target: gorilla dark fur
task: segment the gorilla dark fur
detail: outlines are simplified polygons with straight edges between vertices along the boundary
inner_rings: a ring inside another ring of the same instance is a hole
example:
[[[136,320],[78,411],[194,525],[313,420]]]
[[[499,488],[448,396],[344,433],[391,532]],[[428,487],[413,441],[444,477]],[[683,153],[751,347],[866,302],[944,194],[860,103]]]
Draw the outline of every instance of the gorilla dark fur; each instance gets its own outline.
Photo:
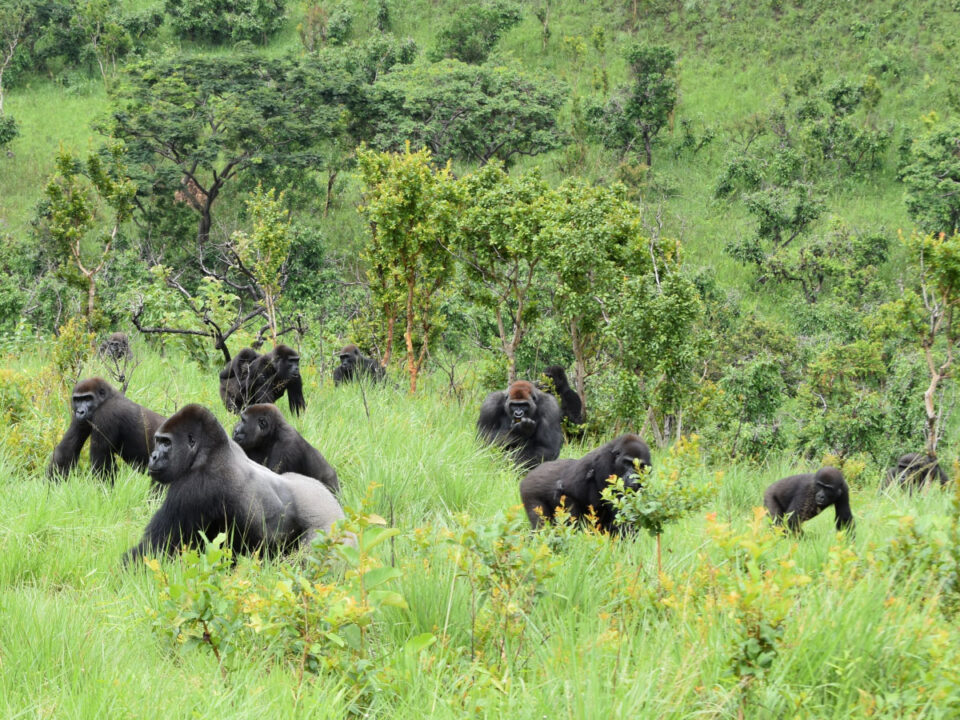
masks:
[[[340,365],[334,369],[333,376],[335,385],[363,378],[369,378],[373,382],[379,382],[385,378],[385,370],[378,362],[371,358],[364,356],[356,345],[348,344],[339,352]]]
[[[571,425],[582,425],[585,421],[583,405],[577,392],[570,386],[564,369],[558,365],[553,365],[543,369],[543,375],[549,378],[552,383],[555,394],[558,398],[563,418]]]
[[[611,474],[622,478],[626,487],[634,489],[638,486],[634,459],[643,469],[652,466],[649,446],[636,434],[625,434],[577,460],[569,459],[546,462],[532,470],[520,483],[521,499],[532,526],[537,529],[544,520],[552,521],[559,506],[563,503],[574,519],[581,519],[592,512],[597,520],[597,526],[607,532],[615,532],[615,510],[600,497]]]
[[[299,354],[288,346],[280,344],[271,352],[261,355],[251,348],[242,349],[220,373],[220,394],[225,406],[230,412],[237,413],[249,405],[275,402],[287,392],[290,411],[297,415],[306,407],[302,387],[302,380],[299,368]]]
[[[72,418],[70,426],[55,449],[47,471],[48,477],[65,476],[76,464],[84,444],[89,437],[91,466],[96,473],[111,479],[116,470],[114,455],[119,455],[124,462],[139,469],[145,468],[153,448],[154,434],[166,418],[128,399],[101,378],[91,378],[77,383],[72,392]]]
[[[132,357],[132,352],[127,334],[123,332],[114,332],[103,341],[99,348],[99,354],[104,357],[115,361]]]
[[[809,473],[793,475],[782,479],[769,486],[764,493],[764,504],[776,524],[781,524],[785,518],[789,529],[794,532],[799,532],[801,524],[814,517],[833,504],[835,512],[835,524],[837,530],[852,529],[854,524],[849,502],[849,489],[839,469],[830,466],[819,469],[815,474]]]
[[[311,478],[293,473],[279,475],[247,458],[242,449],[228,437],[225,430],[210,411],[198,405],[188,405],[174,415],[159,428],[148,468],[153,479],[168,488],[164,501],[148,524],[141,542],[127,553],[125,561],[164,554],[174,554],[184,545],[200,545],[203,536],[211,540],[221,532],[228,533],[230,546],[236,555],[261,550],[269,554],[280,553],[311,541],[317,531],[328,531],[335,521],[343,517],[342,509],[334,496],[325,486]]]
[[[928,454],[908,453],[901,456],[897,461],[896,465],[888,470],[886,481],[887,486],[895,483],[905,487],[916,488],[921,488],[928,482],[939,481],[941,486],[946,484],[950,480],[934,456]]]
[[[293,472],[320,480],[333,493],[338,493],[340,488],[336,471],[315,448],[311,445],[289,424],[275,405],[261,404],[250,406],[241,412],[241,416],[233,431],[233,438],[244,450],[250,459],[278,473]]]
[[[556,459],[564,442],[560,410],[556,400],[552,396],[537,389],[528,381],[516,381],[506,390],[492,392],[486,398],[481,408],[477,426],[481,438],[488,443],[500,446],[512,454],[518,467],[528,470],[544,462]]]

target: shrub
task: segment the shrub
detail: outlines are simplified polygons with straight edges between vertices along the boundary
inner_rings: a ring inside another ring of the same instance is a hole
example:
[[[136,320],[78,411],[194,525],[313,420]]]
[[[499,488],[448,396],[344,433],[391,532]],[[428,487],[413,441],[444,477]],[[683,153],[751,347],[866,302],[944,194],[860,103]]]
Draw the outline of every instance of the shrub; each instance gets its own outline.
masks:
[[[180,37],[217,43],[246,40],[265,44],[268,38],[281,28],[286,19],[286,0],[165,0],[165,11],[170,17],[173,28]]]
[[[433,59],[453,58],[467,63],[478,64],[485,62],[496,43],[504,32],[521,21],[520,6],[508,0],[493,0],[484,2],[473,2],[460,7],[442,28],[437,37],[437,44],[432,54]]]

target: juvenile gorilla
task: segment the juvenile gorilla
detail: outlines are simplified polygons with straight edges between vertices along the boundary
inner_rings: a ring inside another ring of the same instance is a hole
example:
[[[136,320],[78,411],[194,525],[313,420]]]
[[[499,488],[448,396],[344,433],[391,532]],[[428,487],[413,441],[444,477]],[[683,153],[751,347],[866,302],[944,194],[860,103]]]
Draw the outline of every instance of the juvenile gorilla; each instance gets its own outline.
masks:
[[[302,380],[299,368],[299,354],[288,346],[281,344],[270,352],[262,355],[250,348],[244,348],[220,373],[220,394],[226,408],[235,414],[251,404],[274,403],[287,392],[290,411],[297,415],[306,407],[302,389]]]
[[[638,461],[641,469],[651,467],[650,447],[636,434],[624,434],[577,460],[569,459],[547,462],[533,469],[520,483],[521,498],[531,524],[535,530],[544,520],[552,522],[557,508],[563,503],[573,518],[579,520],[592,512],[596,517],[598,527],[607,532],[615,532],[615,510],[600,497],[610,475],[622,478],[626,487],[634,489],[638,486],[634,460]]]
[[[836,530],[853,529],[854,522],[849,503],[849,489],[839,469],[830,466],[819,469],[815,474],[808,473],[794,475],[782,479],[769,486],[764,493],[764,504],[776,524],[781,524],[785,516],[789,530],[799,532],[801,524],[816,516],[830,505],[834,505]]]
[[[126,554],[125,561],[136,561],[145,556],[176,553],[182,546],[202,544],[201,534],[211,539],[221,532],[228,533],[230,546],[235,554],[247,554],[257,550],[273,555],[310,542],[317,531],[328,531],[335,521],[343,517],[341,506],[327,488],[313,479],[293,473],[280,475],[248,459],[241,448],[227,437],[226,432],[210,411],[198,405],[188,405],[174,415],[158,429],[148,468],[153,480],[168,487],[164,502],[150,521],[140,542]]]
[[[946,484],[949,479],[946,473],[941,467],[935,457],[928,454],[908,453],[901,456],[897,461],[896,465],[888,470],[886,481],[885,485],[896,484],[907,487],[921,488],[928,482],[939,481],[941,486]]]
[[[563,418],[571,425],[582,425],[585,421],[583,405],[577,392],[570,386],[564,369],[558,365],[553,365],[543,369],[543,375],[550,379],[556,394],[558,398]]]
[[[482,405],[477,423],[478,432],[485,442],[503,447],[513,455],[515,462],[520,469],[530,469],[546,461],[555,460],[564,441],[559,406],[552,396],[537,389],[528,381],[516,381],[507,390],[490,392]]]
[[[112,480],[116,469],[114,455],[119,455],[124,462],[141,470],[146,467],[153,448],[154,434],[166,418],[128,399],[101,378],[91,378],[80,382],[73,388],[71,424],[55,449],[47,469],[47,476],[53,478],[66,476],[76,464],[84,444],[90,437],[90,458],[93,471]]]
[[[280,474],[290,472],[318,479],[333,493],[339,493],[340,488],[336,471],[325,459],[319,451],[312,446],[287,422],[278,408],[271,404],[251,405],[241,412],[241,416],[233,431],[233,438],[244,450],[250,459]]]
[[[334,370],[333,375],[335,386],[351,381],[367,377],[373,382],[378,382],[384,379],[386,370],[377,362],[371,358],[364,356],[356,345],[348,344],[339,352],[340,365]]]

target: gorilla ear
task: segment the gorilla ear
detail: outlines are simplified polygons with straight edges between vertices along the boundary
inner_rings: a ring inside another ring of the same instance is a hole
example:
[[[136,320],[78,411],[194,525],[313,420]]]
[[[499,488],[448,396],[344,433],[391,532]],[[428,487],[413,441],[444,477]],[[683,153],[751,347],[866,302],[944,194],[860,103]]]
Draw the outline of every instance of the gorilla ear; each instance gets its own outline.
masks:
[[[188,444],[191,448],[195,447],[197,443],[193,433],[192,432],[188,432],[187,436],[187,440]]]

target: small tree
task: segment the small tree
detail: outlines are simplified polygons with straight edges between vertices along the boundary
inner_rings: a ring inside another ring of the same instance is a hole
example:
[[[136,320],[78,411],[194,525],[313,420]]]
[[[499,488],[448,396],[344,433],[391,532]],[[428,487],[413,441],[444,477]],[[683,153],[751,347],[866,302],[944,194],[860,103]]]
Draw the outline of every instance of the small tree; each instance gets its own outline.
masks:
[[[602,491],[601,496],[617,510],[616,525],[635,530],[644,530],[656,539],[658,573],[662,572],[661,553],[661,537],[666,525],[677,521],[704,506],[716,493],[715,484],[709,480],[694,480],[695,476],[704,472],[700,457],[698,438],[694,436],[688,438],[681,437],[654,471],[644,474],[640,479],[641,484],[637,489],[625,488],[622,478],[616,478]],[[718,482],[722,473],[718,472],[716,478]]]
[[[960,120],[953,119],[940,122],[931,122],[929,129],[914,141],[909,152],[909,162],[901,171],[906,190],[906,204],[911,216],[924,232],[953,234],[960,228]]]
[[[432,53],[433,59],[454,58],[464,62],[477,64],[485,62],[502,34],[520,22],[522,16],[520,6],[510,0],[482,0],[465,3],[460,6],[438,33],[436,49]]]
[[[593,108],[590,114],[605,145],[621,150],[621,157],[632,151],[638,144],[642,143],[647,165],[652,166],[652,144],[655,137],[670,120],[678,98],[678,84],[675,74],[677,55],[670,47],[640,43],[627,48],[626,58],[630,67],[632,83],[620,89],[605,105]]]
[[[930,380],[923,395],[926,418],[926,452],[935,456],[937,444],[942,432],[942,408],[937,408],[937,393],[944,381],[953,376],[956,353],[960,342],[960,323],[954,325],[955,313],[960,305],[960,235],[914,233],[905,242],[916,277],[917,289],[905,291],[901,298],[884,307],[881,314],[899,320],[904,333],[922,348]]]
[[[453,250],[462,261],[464,271],[469,281],[466,289],[468,297],[494,314],[502,349],[507,358],[509,383],[516,381],[516,352],[536,311],[532,297],[540,268],[546,254],[543,229],[549,218],[548,188],[537,173],[512,177],[506,174],[498,164],[489,164],[474,175],[468,175],[461,180],[461,194],[470,201],[457,219],[457,237]]]
[[[45,192],[47,203],[42,213],[45,227],[60,251],[67,255],[87,286],[86,319],[89,327],[93,327],[96,290],[96,279],[108,260],[122,224],[128,220],[132,211],[136,186],[124,175],[123,150],[116,145],[110,148],[113,162],[109,173],[98,154],[88,156],[85,166],[64,149],[60,150],[55,161],[56,173],[47,186]]]
[[[266,316],[273,342],[277,344],[278,336],[276,304],[287,278],[286,266],[292,240],[287,211],[283,209],[283,192],[277,198],[272,187],[266,194],[259,184],[246,203],[253,220],[253,230],[251,234],[241,231],[234,232],[232,244],[238,265],[252,276],[262,293]]]
[[[359,210],[366,216],[370,230],[370,239],[365,254],[370,266],[371,289],[391,319],[401,314],[405,321],[404,341],[411,394],[416,391],[418,375],[428,354],[430,341],[438,329],[435,304],[438,293],[448,280],[452,264],[445,247],[453,233],[456,202],[449,166],[439,169],[432,167],[430,152],[426,149],[413,153],[408,148],[402,153],[383,153],[367,150],[358,150],[358,167],[363,186],[363,200]],[[393,342],[393,326],[390,322],[386,346],[390,348]]]

